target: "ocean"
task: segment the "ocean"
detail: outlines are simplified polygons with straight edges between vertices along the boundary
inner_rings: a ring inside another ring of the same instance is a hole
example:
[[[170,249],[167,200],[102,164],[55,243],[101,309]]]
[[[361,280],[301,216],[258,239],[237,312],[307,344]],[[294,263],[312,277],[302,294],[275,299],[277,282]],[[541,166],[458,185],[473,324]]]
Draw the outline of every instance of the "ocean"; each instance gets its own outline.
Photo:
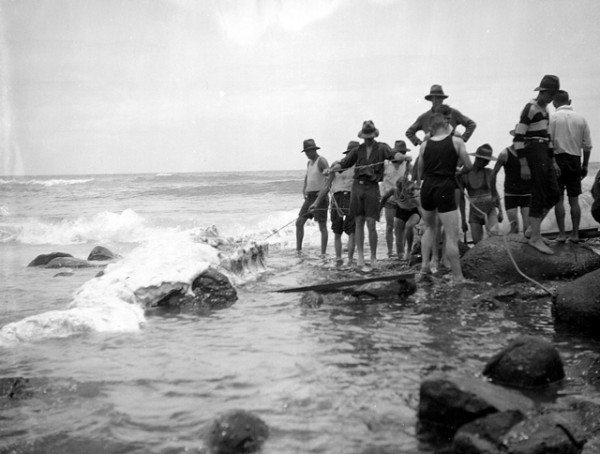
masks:
[[[319,231],[314,221],[307,222],[304,257],[296,256],[294,222],[302,201],[303,170],[256,172],[0,177],[0,378],[23,377],[29,380],[29,396],[0,404],[0,453],[205,453],[201,432],[215,416],[232,409],[245,409],[259,415],[271,428],[263,453],[421,453],[429,450],[415,438],[419,384],[432,371],[454,370],[479,376],[486,361],[518,334],[535,334],[555,342],[567,367],[584,351],[600,351],[599,342],[554,331],[549,297],[542,297],[488,310],[472,304],[491,287],[485,283],[463,287],[421,286],[409,298],[357,299],[346,294],[278,293],[278,289],[344,278],[344,271],[333,266],[333,237],[330,233],[328,259],[319,257]],[[254,245],[269,245],[266,258],[236,271],[221,267],[239,293],[235,305],[206,315],[148,315],[131,300],[131,291],[138,286],[188,280],[207,266],[219,267],[229,255],[235,257]],[[103,267],[56,269],[27,266],[37,255],[63,251],[83,260],[96,245],[105,247],[123,258],[107,267],[104,277],[96,277]],[[582,227],[594,224],[589,214],[591,181],[599,167],[596,162],[584,182]],[[568,380],[565,393],[599,395],[579,380]],[[385,258],[384,224],[379,222],[379,257]],[[551,230],[556,227],[551,214],[544,228]]]

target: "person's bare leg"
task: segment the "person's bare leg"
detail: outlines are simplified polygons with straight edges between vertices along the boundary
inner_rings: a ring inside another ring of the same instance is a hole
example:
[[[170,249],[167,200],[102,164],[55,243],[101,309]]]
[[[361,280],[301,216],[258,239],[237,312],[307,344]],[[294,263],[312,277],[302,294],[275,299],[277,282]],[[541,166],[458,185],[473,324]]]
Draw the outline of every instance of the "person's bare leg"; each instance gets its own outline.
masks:
[[[394,226],[396,241],[396,252],[399,260],[401,260],[404,254],[405,230],[405,222],[398,218],[394,218]]]
[[[523,226],[523,232],[527,231],[529,229],[530,225],[529,211],[529,207],[521,207],[520,209]]]
[[[342,260],[342,234],[338,233],[334,233],[334,247],[336,260],[338,261]]]
[[[367,217],[366,222],[369,234],[369,241],[371,261],[371,268],[377,268],[377,241],[376,220],[373,218]]]
[[[350,263],[354,260],[355,242],[355,233],[352,233],[348,235],[348,262]]]
[[[356,216],[355,221],[355,242],[357,254],[357,267],[361,268],[364,267],[364,234],[365,220],[364,216]]]
[[[571,218],[572,222],[572,230],[569,239],[574,242],[579,242],[579,228],[581,216],[581,210],[578,197],[569,197],[570,211]]]
[[[445,241],[445,254],[447,259],[450,263],[450,266],[454,283],[460,283],[465,281],[461,266],[458,245],[460,224],[459,226],[460,216],[458,210],[439,214],[444,229]]]
[[[564,200],[564,196],[561,196],[559,200],[555,206],[554,209],[555,216],[559,233],[558,238],[557,236],[556,241],[562,242],[566,242],[565,223],[565,215]]]
[[[475,223],[470,223],[471,234],[474,245],[475,244],[479,243],[483,238],[483,229],[481,224]]]
[[[302,249],[303,240],[304,234],[304,225],[306,221],[306,217],[302,216],[296,220],[296,247],[297,253],[301,253]]]
[[[395,209],[387,207],[384,208],[386,227],[386,242],[388,257],[390,257],[393,255],[394,231],[394,219]]]
[[[519,231],[518,209],[519,208],[512,208],[507,210],[506,211],[507,216],[510,226],[509,233],[518,233]]]
[[[421,241],[421,251],[422,255],[421,274],[431,274],[431,262],[432,250],[434,246],[434,242],[437,243],[435,234],[437,214],[437,211],[429,211],[423,210],[423,220],[425,228]]]

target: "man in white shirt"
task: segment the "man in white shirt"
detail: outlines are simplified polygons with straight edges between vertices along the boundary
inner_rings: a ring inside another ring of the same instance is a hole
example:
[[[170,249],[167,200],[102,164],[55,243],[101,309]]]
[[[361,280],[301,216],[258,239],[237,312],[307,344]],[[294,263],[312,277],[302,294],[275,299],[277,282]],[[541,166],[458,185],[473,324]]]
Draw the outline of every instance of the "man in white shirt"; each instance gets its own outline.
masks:
[[[565,232],[565,219],[564,196],[565,188],[569,200],[572,229],[568,240],[574,243],[579,243],[579,228],[581,213],[578,197],[582,192],[581,181],[587,174],[587,168],[592,146],[589,127],[585,118],[571,108],[571,101],[567,92],[559,89],[552,103],[557,110],[550,117],[549,131],[553,141],[556,162],[561,171],[558,180],[561,195],[560,200],[555,206],[555,214],[560,235],[555,239],[560,242],[565,242],[567,238]]]

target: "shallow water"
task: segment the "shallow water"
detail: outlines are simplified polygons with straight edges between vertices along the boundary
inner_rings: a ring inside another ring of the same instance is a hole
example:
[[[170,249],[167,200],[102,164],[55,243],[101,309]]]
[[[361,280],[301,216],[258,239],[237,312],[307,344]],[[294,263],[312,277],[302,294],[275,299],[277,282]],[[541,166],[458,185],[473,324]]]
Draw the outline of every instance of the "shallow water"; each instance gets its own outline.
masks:
[[[555,331],[547,295],[490,306],[488,295],[498,288],[482,283],[450,288],[442,278],[418,282],[418,291],[407,298],[359,299],[346,294],[276,293],[278,289],[344,277],[333,266],[317,258],[316,225],[307,224],[306,258],[300,261],[293,251],[293,225],[274,235],[265,268],[252,271],[236,283],[239,299],[232,307],[201,317],[185,315],[147,316],[143,328],[136,331],[88,332],[63,338],[45,338],[0,348],[0,377],[27,377],[32,395],[16,401],[4,400],[0,408],[0,452],[35,453],[49,452],[128,453],[156,453],[203,452],[202,429],[215,415],[237,407],[257,413],[272,429],[263,453],[418,453],[431,452],[415,438],[419,386],[423,378],[435,371],[458,371],[479,377],[486,361],[519,334],[537,334],[557,344],[569,376],[560,392],[600,398],[600,392],[570,373],[570,366],[583,351],[600,352],[600,342]],[[60,270],[28,268],[27,263],[38,254],[62,250],[84,258],[98,238],[82,242],[29,244],[17,241],[0,242],[3,288],[1,299],[0,326],[28,316],[66,309],[75,291],[95,276],[99,268],[72,270],[72,276],[55,277]],[[292,195],[271,200],[271,207],[281,212],[254,237],[260,238],[289,220]],[[126,257],[138,245],[120,240],[130,225],[115,230],[110,248]],[[222,211],[228,220],[233,208],[217,205],[204,207],[211,213]],[[161,219],[171,208],[148,204],[145,213],[160,212]],[[379,257],[384,257],[383,225],[379,223]],[[531,284],[515,286],[524,292],[537,293]],[[245,201],[250,215],[256,206],[249,206],[252,194]],[[381,265],[399,271],[384,259]],[[178,223],[190,215],[179,213]],[[197,225],[200,220],[191,218],[189,225]],[[557,283],[543,283],[553,288]]]

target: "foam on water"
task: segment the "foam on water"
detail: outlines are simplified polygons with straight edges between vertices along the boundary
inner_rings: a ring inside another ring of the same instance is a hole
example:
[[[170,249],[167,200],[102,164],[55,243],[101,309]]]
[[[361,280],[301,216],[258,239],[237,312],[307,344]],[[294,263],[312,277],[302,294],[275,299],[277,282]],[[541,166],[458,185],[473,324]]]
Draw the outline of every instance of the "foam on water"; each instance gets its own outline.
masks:
[[[68,185],[83,184],[88,183],[95,180],[92,178],[86,178],[84,179],[78,178],[76,179],[46,179],[48,180],[32,179],[27,180],[21,179],[0,179],[0,185],[7,185],[40,186],[49,187],[63,185]]]
[[[38,341],[46,338],[63,337],[85,332],[118,332],[139,330],[145,322],[144,311],[145,306],[166,296],[174,289],[185,293],[189,290],[194,279],[211,265],[217,265],[219,261],[219,252],[209,245],[194,242],[188,234],[173,234],[162,236],[144,243],[132,251],[125,259],[107,266],[103,275],[87,282],[76,291],[72,301],[64,311],[51,311],[29,317],[6,325],[0,331],[0,345],[8,346],[19,342]]]

